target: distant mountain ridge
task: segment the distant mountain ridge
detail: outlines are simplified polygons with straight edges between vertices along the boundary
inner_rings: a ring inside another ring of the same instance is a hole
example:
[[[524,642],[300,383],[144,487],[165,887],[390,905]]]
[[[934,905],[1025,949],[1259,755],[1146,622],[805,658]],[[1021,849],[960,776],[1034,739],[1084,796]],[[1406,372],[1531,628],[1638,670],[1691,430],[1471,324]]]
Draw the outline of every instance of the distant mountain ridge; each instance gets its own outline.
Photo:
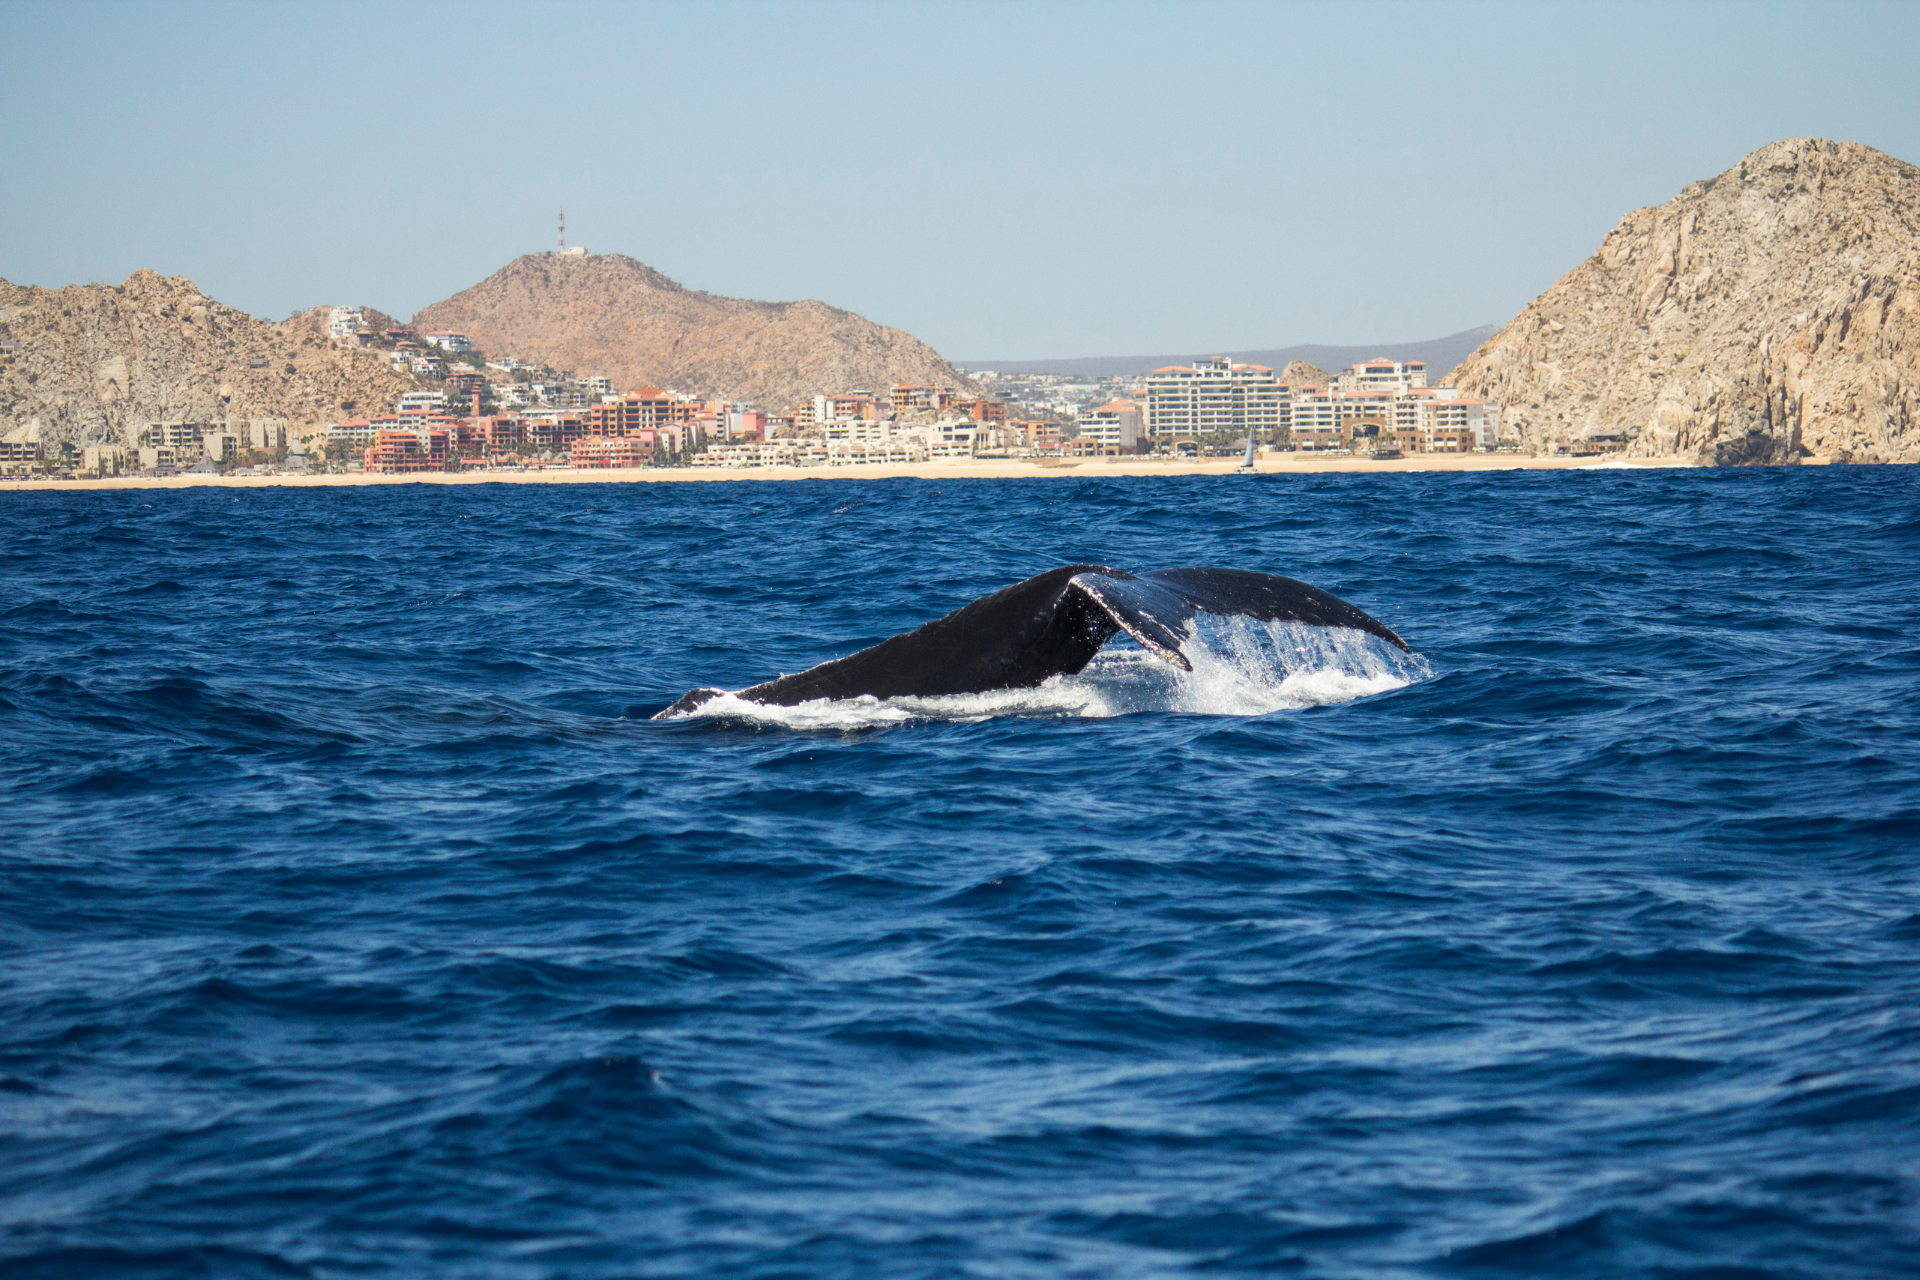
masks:
[[[622,390],[653,384],[697,395],[749,400],[774,411],[789,408],[815,394],[856,389],[880,391],[899,383],[948,385],[968,392],[977,389],[966,376],[915,336],[818,301],[766,303],[691,291],[635,259],[618,254],[582,255],[543,253],[522,256],[474,286],[414,315],[416,330],[463,332],[483,351],[582,374],[605,374]]]
[[[1484,325],[1440,338],[1419,341],[1350,346],[1308,344],[1279,349],[1197,352],[1175,355],[1120,357],[1094,357],[1031,361],[961,361],[962,368],[1007,373],[1054,373],[1103,377],[1142,375],[1160,367],[1191,363],[1194,359],[1223,355],[1238,363],[1258,364],[1280,370],[1298,359],[1324,370],[1339,370],[1375,357],[1426,362],[1430,382],[1437,382],[1500,329],[1498,325]]]

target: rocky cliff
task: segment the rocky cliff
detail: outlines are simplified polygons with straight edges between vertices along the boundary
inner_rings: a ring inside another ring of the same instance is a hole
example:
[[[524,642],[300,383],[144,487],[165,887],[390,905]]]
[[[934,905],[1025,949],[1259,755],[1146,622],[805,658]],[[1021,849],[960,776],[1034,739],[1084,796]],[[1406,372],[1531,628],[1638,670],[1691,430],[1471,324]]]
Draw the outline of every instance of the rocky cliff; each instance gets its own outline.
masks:
[[[1294,388],[1309,387],[1327,388],[1330,384],[1334,375],[1304,360],[1296,359],[1289,362],[1280,373],[1278,380],[1283,385]]]
[[[1667,204],[1628,213],[1589,259],[1570,271],[1455,370],[1447,381],[1502,406],[1504,420],[1531,445],[1623,430],[1633,454],[1686,454],[1716,464],[1788,462],[1813,453],[1857,461],[1920,461],[1920,170],[1864,145],[1797,138],[1763,147],[1716,177],[1692,183]]]
[[[205,296],[189,280],[142,270],[118,286],[76,285],[53,290],[0,282],[0,335],[18,346],[0,365],[0,436],[36,421],[51,452],[61,443],[132,443],[146,423],[165,420],[238,421],[256,418],[287,418],[297,433],[338,420],[353,406],[362,412],[390,408],[401,393],[424,383],[393,371],[373,354],[334,348],[300,316],[278,325],[263,322]]]
[[[653,383],[688,393],[750,400],[772,410],[784,409],[816,393],[860,389],[879,391],[899,383],[947,385],[972,390],[973,384],[930,347],[906,333],[815,301],[766,304],[691,291],[625,255],[566,255],[548,253],[523,256],[472,288],[426,308],[412,319],[417,330],[465,332],[481,350],[580,374],[605,374],[622,390]]]

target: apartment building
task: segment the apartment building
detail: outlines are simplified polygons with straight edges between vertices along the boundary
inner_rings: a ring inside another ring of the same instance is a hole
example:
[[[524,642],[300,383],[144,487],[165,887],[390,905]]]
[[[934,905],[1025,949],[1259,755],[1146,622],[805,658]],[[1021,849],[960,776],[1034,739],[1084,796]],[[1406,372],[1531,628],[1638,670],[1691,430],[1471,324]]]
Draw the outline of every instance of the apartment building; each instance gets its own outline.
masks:
[[[1416,427],[1429,451],[1464,451],[1474,448],[1491,449],[1500,439],[1498,409],[1481,399],[1464,395],[1452,388],[1439,388],[1434,398],[1419,400]],[[1461,440],[1471,441],[1462,446]]]
[[[813,396],[813,424],[823,426],[830,423],[859,420],[873,421],[883,416],[878,410],[871,395],[862,389],[846,393]]]
[[[1271,368],[1255,365],[1237,365],[1222,357],[1198,361],[1192,366],[1170,366],[1154,370],[1146,381],[1146,433],[1157,438],[1223,433],[1269,435],[1285,425],[1284,407],[1287,399]]]
[[[1291,396],[1288,426],[1295,449],[1307,450],[1349,447],[1356,433],[1395,441],[1405,451],[1455,452],[1494,446],[1500,438],[1498,409],[1453,387],[1427,387],[1424,363],[1377,359],[1353,366],[1337,375],[1325,391],[1304,390]],[[1373,425],[1376,431],[1355,430],[1354,423]]]
[[[954,391],[950,388],[927,385],[900,384],[891,389],[889,400],[894,413],[943,410],[954,404],[956,399]]]
[[[488,380],[484,374],[475,370],[462,370],[448,373],[445,379],[447,395],[466,399],[476,394],[487,394]]]
[[[1135,452],[1145,435],[1144,416],[1137,402],[1118,397],[1079,418],[1080,439],[1106,447],[1115,447],[1125,452]]]
[[[89,477],[103,478],[120,475],[131,467],[133,461],[124,445],[92,444],[83,447],[81,467],[78,474]]]
[[[654,446],[650,438],[635,436],[615,437],[589,436],[575,442],[570,451],[570,466],[576,469],[603,469],[638,468],[652,465]]]
[[[450,458],[450,433],[445,427],[423,428],[403,428],[381,429],[363,455],[367,471],[388,474],[448,470]]]
[[[725,416],[725,439],[729,441],[741,441],[749,439],[763,440],[767,438],[768,419],[766,414],[738,405],[728,407]]]
[[[28,469],[43,462],[44,452],[40,424],[36,421],[15,429],[0,440],[0,466],[10,470],[17,469]]]
[[[1426,386],[1426,365],[1419,361],[1398,362],[1377,357],[1362,364],[1355,364],[1335,375],[1331,389],[1351,393],[1383,391],[1403,395]]]
[[[589,409],[589,428],[592,434],[604,436],[624,436],[674,423],[684,423],[691,417],[691,406],[661,388],[649,385],[612,400],[605,400]]]
[[[256,450],[271,450],[288,447],[288,420],[281,418],[249,420],[244,429],[244,447]]]
[[[1334,447],[1326,442],[1336,437],[1344,439],[1351,436],[1351,430],[1343,426],[1347,421],[1365,419],[1373,422],[1390,424],[1394,421],[1395,399],[1392,393],[1385,391],[1346,392],[1335,390],[1301,393],[1292,398],[1287,426],[1296,445],[1303,440],[1318,441],[1321,448]]]

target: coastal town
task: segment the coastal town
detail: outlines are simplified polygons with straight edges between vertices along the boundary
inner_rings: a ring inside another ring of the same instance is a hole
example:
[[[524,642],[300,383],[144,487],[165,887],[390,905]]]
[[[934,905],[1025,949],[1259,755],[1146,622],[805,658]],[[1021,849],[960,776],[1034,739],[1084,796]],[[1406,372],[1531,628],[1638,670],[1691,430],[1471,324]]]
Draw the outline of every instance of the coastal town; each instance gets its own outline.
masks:
[[[0,443],[0,471],[39,476],[385,474],[555,468],[589,471],[647,468],[851,467],[957,459],[1197,458],[1279,453],[1394,459],[1409,455],[1512,451],[1495,406],[1450,387],[1428,385],[1424,363],[1377,358],[1331,374],[1300,366],[1284,376],[1267,367],[1215,358],[1156,369],[1144,377],[1076,380],[1064,375],[972,373],[985,395],[936,384],[824,390],[801,403],[768,408],[736,400],[701,398],[656,385],[618,390],[605,376],[560,371],[482,352],[462,333],[374,327],[360,307],[334,307],[327,321],[331,344],[374,351],[394,368],[431,384],[371,413],[347,414],[319,431],[296,435],[284,419],[154,421],[138,430],[132,443],[87,445],[50,454],[33,432],[17,431]]]

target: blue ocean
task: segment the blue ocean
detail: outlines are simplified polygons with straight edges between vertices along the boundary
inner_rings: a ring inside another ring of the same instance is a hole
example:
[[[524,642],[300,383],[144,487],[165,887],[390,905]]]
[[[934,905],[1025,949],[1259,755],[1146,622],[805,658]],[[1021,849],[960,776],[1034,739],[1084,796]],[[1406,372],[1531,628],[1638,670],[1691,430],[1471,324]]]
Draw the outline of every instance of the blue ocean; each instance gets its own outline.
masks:
[[[1920,472],[1836,467],[1425,475],[147,490],[0,494],[0,1275],[36,1277],[1452,1277],[1868,1277],[1920,1271]],[[1049,567],[1084,560],[1133,569],[1222,565],[1304,578],[1376,616],[1413,647],[1268,623],[1194,628],[1186,673],[1120,641],[1080,674],[1009,693],[762,709],[723,698],[685,719],[649,718],[694,686],[737,688],[855,650]]]

